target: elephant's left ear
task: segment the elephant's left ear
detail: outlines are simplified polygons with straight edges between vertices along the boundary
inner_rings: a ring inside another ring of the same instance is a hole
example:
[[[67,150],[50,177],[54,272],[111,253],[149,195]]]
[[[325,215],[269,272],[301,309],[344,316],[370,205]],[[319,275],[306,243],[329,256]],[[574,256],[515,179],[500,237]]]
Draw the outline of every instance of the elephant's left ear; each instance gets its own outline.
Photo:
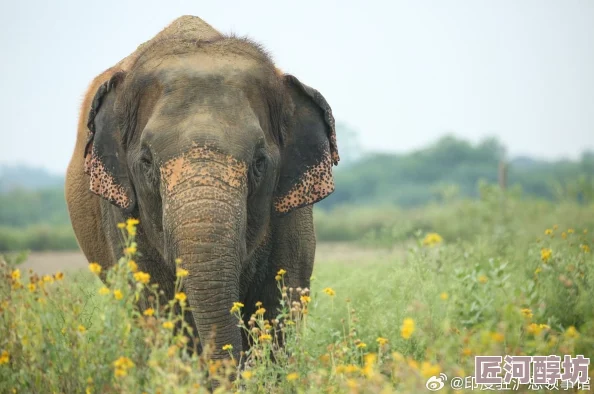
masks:
[[[282,161],[279,182],[276,190],[274,205],[276,211],[281,214],[285,214],[295,209],[313,204],[325,198],[334,191],[334,181],[332,173],[332,166],[338,164],[339,158],[336,138],[335,123],[331,108],[321,93],[315,89],[302,83],[294,76],[287,74],[282,77],[294,104],[294,111],[290,121],[282,154]]]

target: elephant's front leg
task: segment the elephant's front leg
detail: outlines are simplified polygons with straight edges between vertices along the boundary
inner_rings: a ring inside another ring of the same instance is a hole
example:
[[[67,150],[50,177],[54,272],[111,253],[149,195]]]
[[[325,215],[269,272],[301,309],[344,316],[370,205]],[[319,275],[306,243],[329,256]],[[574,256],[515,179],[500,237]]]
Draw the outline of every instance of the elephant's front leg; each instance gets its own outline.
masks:
[[[308,206],[297,210],[277,220],[275,224],[272,250],[269,259],[269,269],[258,300],[262,302],[266,309],[265,319],[275,319],[280,314],[280,301],[283,294],[279,290],[278,276],[280,270],[282,278],[281,282],[286,288],[286,293],[290,298],[290,302],[300,302],[300,295],[298,289],[304,290],[309,288],[314,264],[316,241],[313,226],[312,207]]]

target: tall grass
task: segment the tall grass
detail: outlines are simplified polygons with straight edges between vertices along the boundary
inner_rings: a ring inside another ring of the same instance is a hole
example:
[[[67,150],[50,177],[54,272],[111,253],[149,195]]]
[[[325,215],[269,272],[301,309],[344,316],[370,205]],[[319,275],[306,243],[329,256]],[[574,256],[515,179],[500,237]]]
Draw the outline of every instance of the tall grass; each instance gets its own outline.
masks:
[[[246,326],[240,320],[242,304],[228,306],[242,328],[248,332],[255,346],[238,360],[224,361],[209,360],[210,343],[200,357],[181,351],[188,339],[173,327],[181,324],[171,312],[175,305],[186,308],[182,287],[185,273],[178,270],[178,297],[159,306],[158,291],[132,262],[136,253],[132,235],[128,240],[126,257],[100,281],[98,266],[90,265],[91,272],[40,277],[19,270],[17,262],[9,259],[2,269],[0,284],[0,392],[36,393],[57,392],[63,393],[86,392],[167,393],[206,392],[214,381],[217,392],[391,393],[395,391],[411,393],[426,392],[426,379],[444,372],[449,378],[473,375],[475,355],[583,355],[591,358],[594,347],[594,269],[591,208],[574,205],[550,206],[534,201],[531,206],[510,196],[504,200],[494,190],[476,204],[435,207],[419,212],[430,224],[420,231],[413,226],[407,236],[395,235],[367,239],[372,244],[402,248],[401,259],[379,257],[359,262],[317,261],[311,289],[287,289],[283,283],[286,273],[279,272],[277,283],[284,307],[265,320],[263,311],[257,312]],[[147,313],[137,309],[136,299],[146,301],[153,308]],[[537,390],[520,387],[523,392],[547,392],[544,388]],[[285,348],[276,346],[279,336],[285,339]],[[465,236],[457,236],[469,227],[474,230]]]

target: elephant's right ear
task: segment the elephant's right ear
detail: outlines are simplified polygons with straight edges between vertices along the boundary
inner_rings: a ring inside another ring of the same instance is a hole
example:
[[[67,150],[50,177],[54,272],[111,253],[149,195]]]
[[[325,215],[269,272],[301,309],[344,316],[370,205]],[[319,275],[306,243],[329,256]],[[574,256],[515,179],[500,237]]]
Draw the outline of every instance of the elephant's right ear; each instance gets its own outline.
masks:
[[[89,113],[87,125],[90,133],[85,150],[85,171],[90,177],[90,191],[108,201],[114,205],[129,212],[135,207],[135,197],[128,173],[126,162],[126,157],[122,141],[122,137],[115,112],[117,88],[124,78],[124,72],[118,72],[100,86],[94,97]]]

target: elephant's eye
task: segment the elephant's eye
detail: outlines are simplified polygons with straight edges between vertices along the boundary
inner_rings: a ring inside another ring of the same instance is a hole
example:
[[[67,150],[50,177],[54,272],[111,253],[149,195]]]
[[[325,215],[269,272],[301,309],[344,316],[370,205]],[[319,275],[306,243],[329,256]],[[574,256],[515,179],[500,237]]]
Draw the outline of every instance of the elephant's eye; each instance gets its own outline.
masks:
[[[254,174],[256,177],[260,177],[264,172],[266,168],[266,158],[264,155],[260,155],[256,160],[253,167]]]
[[[146,167],[150,167],[152,164],[152,158],[150,153],[151,152],[143,151],[141,155],[140,160],[141,164]]]
[[[142,164],[147,167],[152,165],[152,160],[151,162],[150,158],[143,157],[141,160]]]

